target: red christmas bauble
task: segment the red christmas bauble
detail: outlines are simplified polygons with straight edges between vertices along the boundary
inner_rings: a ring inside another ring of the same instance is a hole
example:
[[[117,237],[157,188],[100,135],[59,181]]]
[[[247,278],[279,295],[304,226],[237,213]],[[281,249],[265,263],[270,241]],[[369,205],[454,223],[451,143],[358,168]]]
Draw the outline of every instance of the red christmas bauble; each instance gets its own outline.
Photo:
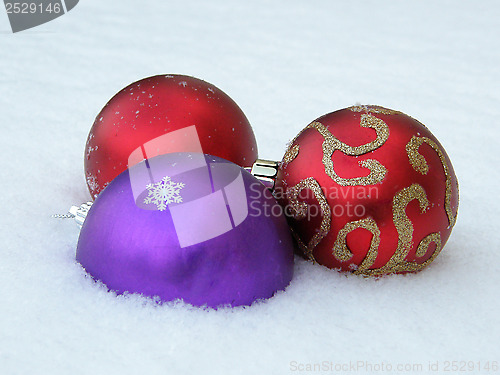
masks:
[[[458,206],[458,183],[450,160],[440,143],[422,123],[400,112],[376,106],[354,106],[322,116],[310,124],[291,142],[280,166],[276,183],[275,195],[287,211],[290,223],[299,247],[304,256],[328,267],[370,276],[420,271],[434,260],[445,244],[455,223]]]
[[[117,176],[127,168],[145,159],[172,152],[198,152],[218,156],[244,167],[253,164],[257,157],[257,146],[253,131],[244,113],[232,99],[218,88],[204,81],[192,77],[180,75],[161,75],[147,78],[134,83],[117,93],[99,113],[88,136],[85,153],[85,170],[87,183],[93,199]]]

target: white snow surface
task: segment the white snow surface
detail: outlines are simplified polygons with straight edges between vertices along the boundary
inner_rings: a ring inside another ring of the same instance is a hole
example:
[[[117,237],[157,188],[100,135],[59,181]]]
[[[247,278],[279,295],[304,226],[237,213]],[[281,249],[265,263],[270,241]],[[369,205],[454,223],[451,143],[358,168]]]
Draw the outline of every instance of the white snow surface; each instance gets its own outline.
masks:
[[[0,9],[0,111],[2,170],[1,188],[0,329],[0,374],[281,374],[338,373],[333,371],[306,371],[306,366],[330,361],[337,365],[363,361],[368,365],[391,364],[392,371],[345,367],[343,373],[427,373],[428,363],[439,361],[439,372],[445,372],[446,361],[473,361],[482,365],[500,360],[500,278],[498,170],[499,163],[500,51],[498,20],[500,1],[297,1],[112,1],[84,0],[68,14],[42,26],[12,35],[5,11]],[[86,138],[97,113],[114,94],[129,83],[148,76],[171,73],[186,74],[201,78],[221,88],[239,104],[253,125],[262,158],[281,159],[287,142],[307,124],[320,115],[358,103],[375,104],[403,111],[427,125],[448,151],[461,185],[459,217],[451,237],[437,261],[419,274],[386,277],[377,281],[339,273],[296,258],[295,277],[288,288],[271,299],[246,308],[204,310],[179,303],[158,305],[138,295],[117,296],[87,277],[74,258],[79,231],[73,221],[52,219],[50,214],[66,212],[70,205],[90,200],[82,165]],[[397,364],[423,364],[423,370],[397,371]]]

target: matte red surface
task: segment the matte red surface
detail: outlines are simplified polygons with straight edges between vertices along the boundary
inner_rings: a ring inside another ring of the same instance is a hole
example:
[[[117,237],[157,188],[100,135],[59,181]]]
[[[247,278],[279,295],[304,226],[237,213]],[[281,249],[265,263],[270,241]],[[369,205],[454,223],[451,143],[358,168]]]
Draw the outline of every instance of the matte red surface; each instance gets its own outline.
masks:
[[[257,146],[253,131],[244,113],[232,99],[218,88],[204,81],[192,77],[179,75],[163,75],[147,78],[132,84],[117,93],[107,104],[98,115],[90,131],[85,150],[85,174],[91,195],[94,199],[111,181],[128,167],[128,159],[132,152],[149,141],[168,133],[195,125],[203,153],[214,155],[233,162],[241,166],[251,166],[257,158]],[[178,139],[170,152],[167,148],[160,153],[192,151],[192,139]]]
[[[327,199],[332,212],[331,230],[314,249],[313,255],[320,264],[345,271],[351,270],[362,263],[368,251],[372,237],[371,233],[365,229],[356,229],[347,236],[347,244],[354,257],[343,263],[333,256],[332,250],[339,231],[348,222],[370,217],[376,221],[381,233],[377,258],[371,269],[379,268],[386,264],[394,253],[398,244],[398,234],[393,221],[393,198],[398,192],[414,183],[420,184],[425,190],[430,204],[428,209],[422,214],[417,200],[411,201],[405,211],[414,228],[413,246],[405,260],[421,264],[430,258],[436,246],[432,243],[423,257],[417,259],[415,254],[417,246],[424,237],[434,232],[440,232],[443,247],[451,232],[444,206],[445,198],[445,174],[438,154],[428,145],[424,143],[419,149],[419,153],[423,155],[429,166],[429,172],[425,175],[415,171],[411,165],[405,148],[413,135],[427,137],[436,142],[445,156],[452,178],[452,193],[451,204],[453,213],[457,213],[458,203],[458,195],[457,182],[452,165],[442,146],[427,128],[415,119],[403,114],[388,115],[371,113],[376,117],[385,121],[391,132],[386,143],[374,151],[357,157],[348,156],[339,151],[335,151],[332,157],[336,173],[341,177],[348,178],[369,175],[369,170],[359,165],[359,160],[374,159],[380,162],[388,171],[382,183],[369,186],[339,186],[325,172],[323,161],[323,137],[315,129],[308,129],[299,136],[294,143],[301,146],[297,156],[292,162],[283,164],[279,172],[276,189],[283,191],[309,177],[314,177],[327,193]],[[376,130],[360,127],[360,120],[362,113],[344,109],[323,116],[315,120],[325,125],[334,136],[348,145],[357,146],[371,142],[376,138]],[[322,220],[321,216],[310,220],[289,218],[289,223],[297,235],[307,244],[318,230]],[[346,215],[348,206],[362,205],[366,211],[364,216]],[[318,202],[310,192],[304,194],[306,203],[318,206]],[[289,202],[282,193],[281,204],[286,206]],[[365,197],[356,199],[358,191],[362,196],[364,190]],[[365,198],[371,188],[371,198]],[[329,197],[330,193],[341,197]],[[353,189],[356,195],[353,199]]]

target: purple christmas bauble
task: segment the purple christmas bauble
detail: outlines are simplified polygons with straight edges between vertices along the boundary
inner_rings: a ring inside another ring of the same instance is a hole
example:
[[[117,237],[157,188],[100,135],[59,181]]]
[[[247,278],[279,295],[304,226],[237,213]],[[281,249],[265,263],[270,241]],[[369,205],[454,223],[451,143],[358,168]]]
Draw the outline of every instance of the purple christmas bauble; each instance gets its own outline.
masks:
[[[289,229],[280,207],[262,183],[242,168],[221,158],[202,154],[174,153],[159,156],[144,161],[123,172],[99,195],[85,219],[78,242],[76,258],[89,274],[119,293],[127,292],[159,297],[163,301],[181,299],[196,306],[249,305],[255,300],[269,298],[277,291],[285,289],[293,277],[293,245]]]

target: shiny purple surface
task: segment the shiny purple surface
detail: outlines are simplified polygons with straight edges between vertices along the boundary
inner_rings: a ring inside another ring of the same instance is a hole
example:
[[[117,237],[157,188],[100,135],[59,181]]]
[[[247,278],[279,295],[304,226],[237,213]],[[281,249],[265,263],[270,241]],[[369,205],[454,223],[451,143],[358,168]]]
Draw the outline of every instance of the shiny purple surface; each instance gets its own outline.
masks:
[[[90,275],[106,284],[109,288],[118,292],[140,293],[147,296],[159,296],[163,302],[179,298],[196,306],[247,305],[258,299],[268,298],[288,285],[293,276],[293,244],[287,223],[276,202],[257,179],[237,165],[216,157],[199,154],[176,153],[159,156],[137,165],[119,175],[98,197],[88,214],[79,237],[76,258]],[[158,183],[164,176],[169,176],[173,182],[185,184],[179,191],[182,202],[169,204],[161,212],[156,205],[144,201],[148,195],[147,185]]]

